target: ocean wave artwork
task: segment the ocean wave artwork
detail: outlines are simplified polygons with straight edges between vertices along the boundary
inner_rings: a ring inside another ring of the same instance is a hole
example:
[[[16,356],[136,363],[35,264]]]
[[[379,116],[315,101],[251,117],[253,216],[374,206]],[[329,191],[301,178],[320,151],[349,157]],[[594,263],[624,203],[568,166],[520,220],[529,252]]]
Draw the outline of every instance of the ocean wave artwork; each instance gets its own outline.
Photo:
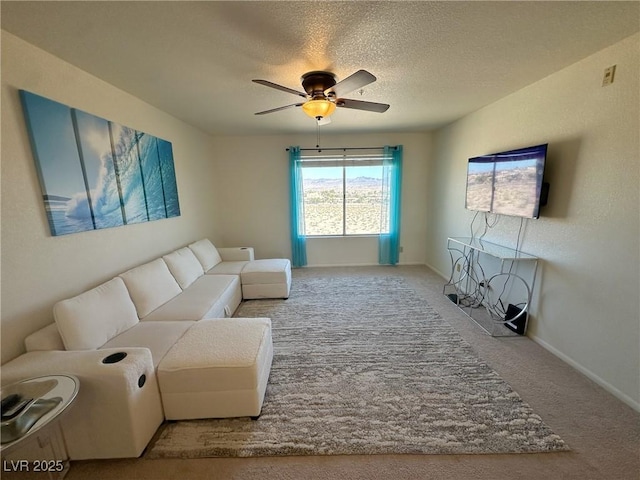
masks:
[[[180,211],[172,147],[170,142],[31,93],[21,89],[20,93],[35,161],[39,176],[45,209],[51,232],[54,236],[157,220],[180,216]]]

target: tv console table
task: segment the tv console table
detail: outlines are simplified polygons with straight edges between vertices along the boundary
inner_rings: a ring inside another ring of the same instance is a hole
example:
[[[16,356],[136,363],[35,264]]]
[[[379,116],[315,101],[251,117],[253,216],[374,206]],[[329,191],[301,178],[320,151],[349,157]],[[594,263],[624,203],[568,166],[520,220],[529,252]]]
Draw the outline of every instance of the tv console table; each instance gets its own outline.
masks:
[[[537,272],[538,258],[521,251],[472,237],[448,237],[447,247],[451,260],[451,274],[442,292],[476,323],[492,336],[510,336],[525,335],[528,323],[528,313]]]

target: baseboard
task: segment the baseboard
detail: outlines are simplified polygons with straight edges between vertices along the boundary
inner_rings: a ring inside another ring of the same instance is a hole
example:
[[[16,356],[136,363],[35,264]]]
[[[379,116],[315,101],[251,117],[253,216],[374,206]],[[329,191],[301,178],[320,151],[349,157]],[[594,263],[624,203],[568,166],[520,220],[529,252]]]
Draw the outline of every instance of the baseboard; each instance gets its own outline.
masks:
[[[391,266],[389,265],[381,265],[378,263],[351,263],[347,264],[308,264],[304,266],[306,267],[321,268],[325,267],[329,268],[330,267],[359,267],[382,266]],[[426,264],[417,262],[413,263],[409,262],[407,263],[399,263],[395,266],[424,266]]]
[[[361,267],[380,266],[376,263],[351,263],[349,264],[307,264],[302,268],[323,268],[344,267]]]
[[[635,411],[640,412],[640,403],[601,378],[557,349],[538,337],[528,334],[527,336],[532,340],[557,357],[574,368],[624,403],[634,409]]]

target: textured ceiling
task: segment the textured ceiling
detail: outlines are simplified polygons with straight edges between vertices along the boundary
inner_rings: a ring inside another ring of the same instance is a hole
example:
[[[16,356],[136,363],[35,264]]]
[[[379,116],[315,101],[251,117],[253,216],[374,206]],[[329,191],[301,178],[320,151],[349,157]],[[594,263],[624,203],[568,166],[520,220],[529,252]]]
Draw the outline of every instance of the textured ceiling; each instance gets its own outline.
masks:
[[[266,134],[315,131],[315,122],[297,108],[262,116],[253,113],[297,102],[299,97],[250,82],[258,77],[301,91],[300,75],[311,70],[332,70],[341,80],[361,68],[372,72],[378,81],[346,97],[391,104],[385,114],[338,109],[331,124],[321,127],[326,132],[422,131],[442,126],[557,71],[640,30],[640,2],[630,2],[366,2],[152,2],[1,2],[1,28],[211,134]]]

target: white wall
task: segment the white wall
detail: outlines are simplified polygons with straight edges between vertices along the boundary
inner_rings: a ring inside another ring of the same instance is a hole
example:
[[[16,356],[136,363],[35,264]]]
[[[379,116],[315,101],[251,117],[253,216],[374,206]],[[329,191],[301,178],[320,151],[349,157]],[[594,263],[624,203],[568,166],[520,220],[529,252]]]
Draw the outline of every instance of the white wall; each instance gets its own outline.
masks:
[[[450,262],[445,246],[447,236],[468,236],[472,213],[464,209],[467,158],[472,156],[548,142],[549,146],[546,180],[551,184],[549,205],[543,208],[541,219],[527,221],[522,250],[543,259],[533,307],[529,335],[634,407],[640,409],[640,324],[639,303],[640,281],[639,166],[640,162],[639,123],[640,34],[618,43],[458,121],[437,134],[430,173],[427,262],[443,274],[448,274]],[[510,246],[515,246],[519,221],[511,217],[503,217],[485,238]],[[614,84],[601,87],[604,68],[617,64]]]
[[[274,257],[290,257],[289,198],[288,146],[299,145],[304,148],[315,147],[317,137],[313,134],[252,137],[216,137],[216,155],[220,177],[225,180],[216,187],[217,200],[230,206],[221,220],[220,228],[223,233],[223,243],[227,246],[243,244],[254,246],[257,258]],[[401,242],[404,251],[400,254],[400,264],[424,264],[427,220],[424,214],[427,198],[426,190],[428,157],[431,150],[431,133],[401,133],[346,135],[341,136],[326,134],[328,128],[321,133],[321,147],[364,147],[403,144],[403,180]],[[377,238],[319,238],[307,240],[308,266],[378,264]],[[267,121],[278,121],[275,115]]]
[[[52,307],[55,302],[96,285],[131,267],[206,235],[215,240],[216,205],[212,192],[212,181],[215,177],[212,160],[213,146],[211,137],[94,77],[3,31],[2,36],[2,91],[1,235],[2,363],[23,352],[23,337],[52,321]],[[27,90],[107,119],[141,130],[172,142],[181,211],[181,217],[140,224],[55,237],[50,233],[18,93],[19,88]]]

